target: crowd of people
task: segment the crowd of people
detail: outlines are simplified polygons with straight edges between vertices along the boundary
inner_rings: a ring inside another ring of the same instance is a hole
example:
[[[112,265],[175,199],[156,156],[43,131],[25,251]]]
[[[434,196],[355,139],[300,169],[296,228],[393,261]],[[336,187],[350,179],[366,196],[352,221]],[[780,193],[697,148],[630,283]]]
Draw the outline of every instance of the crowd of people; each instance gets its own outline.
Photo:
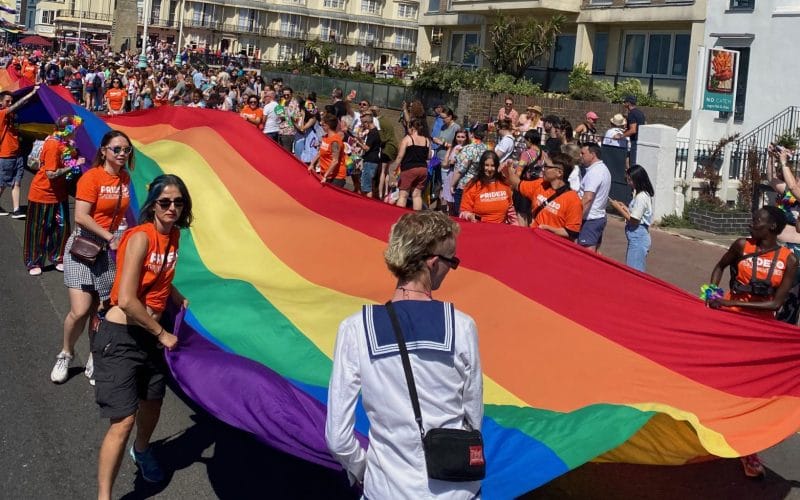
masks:
[[[0,92],[0,194],[11,188],[13,210],[0,213],[26,222],[23,260],[31,276],[41,275],[48,261],[63,274],[71,308],[64,320],[62,346],[50,375],[53,383],[65,383],[79,337],[88,325],[91,349],[84,371],[94,385],[101,415],[111,423],[101,446],[98,470],[99,498],[109,498],[134,423],[138,421],[137,437],[128,451],[147,481],[160,481],[164,476],[148,444],[158,420],[166,372],[161,348],[174,349],[178,339],[158,322],[169,301],[186,306],[186,300],[171,285],[178,254],[179,230],[192,224],[192,200],[181,178],[168,174],[152,180],[136,226],[128,228],[130,171],[135,167],[131,140],[121,131],[107,132],[89,166],[72,143],[81,118],[69,115],[58,117],[52,133],[29,153],[25,152],[12,115],[37,93],[40,84],[64,85],[86,109],[111,115],[166,106],[200,107],[235,113],[294,156],[321,182],[414,210],[394,225],[385,259],[398,282],[393,296],[403,324],[411,315],[439,317],[442,302],[432,301],[431,294],[459,263],[454,247],[459,228],[448,215],[476,223],[493,223],[541,229],[599,252],[610,207],[625,220],[626,264],[644,273],[651,240],[654,190],[645,168],[636,163],[638,129],[646,121],[633,96],[625,97],[626,115],[609,116],[607,131],[600,130],[600,117],[591,110],[577,127],[534,104],[518,113],[511,97],[488,123],[460,124],[453,110],[438,102],[426,107],[419,99],[404,104],[399,122],[355,93],[336,88],[323,100],[311,91],[302,96],[277,78],[268,82],[233,59],[217,69],[193,68],[183,56],[177,58],[168,46],[149,49],[148,65],[140,69],[137,57],[86,52],[81,56],[6,49],[0,53],[0,65],[31,77],[38,85],[15,102],[10,92]],[[751,238],[738,240],[714,268],[710,285],[718,286],[724,267],[734,269],[730,293],[709,297],[708,306],[754,311],[767,318],[793,304],[786,320],[796,324],[800,295],[795,277],[800,246],[796,179],[787,165],[788,151],[774,150],[769,174],[772,184],[781,195],[777,207],[764,207],[755,214]],[[399,381],[402,373],[397,356],[372,364],[367,347],[353,349],[364,337],[359,314],[343,322],[336,345],[327,428],[329,447],[355,480],[367,482],[365,492],[377,497],[392,491],[426,490],[421,465],[400,460],[390,466],[418,478],[405,485],[391,487],[393,476],[380,471],[375,454],[354,453],[352,402],[361,390],[375,430],[373,446],[380,449],[386,408],[375,405],[369,393],[382,384],[389,369]],[[443,422],[457,417],[480,428],[482,391],[475,324],[459,311],[450,311],[457,333],[470,341],[457,344],[455,373],[420,364],[421,378],[444,377],[461,399],[447,409],[431,403],[435,390],[419,398],[428,420]],[[603,146],[625,149],[627,159],[626,178],[632,192],[630,204],[610,199],[611,175],[602,158]],[[20,187],[25,165],[35,170],[27,198],[27,211],[22,211]],[[757,455],[742,460],[748,475],[764,474]],[[471,496],[480,484],[463,483],[458,489],[442,484],[442,490]],[[404,433],[415,434],[414,421],[406,414]],[[69,216],[68,195],[75,196],[74,217]],[[401,383],[393,398],[406,398]],[[389,313],[374,310],[377,319]]]

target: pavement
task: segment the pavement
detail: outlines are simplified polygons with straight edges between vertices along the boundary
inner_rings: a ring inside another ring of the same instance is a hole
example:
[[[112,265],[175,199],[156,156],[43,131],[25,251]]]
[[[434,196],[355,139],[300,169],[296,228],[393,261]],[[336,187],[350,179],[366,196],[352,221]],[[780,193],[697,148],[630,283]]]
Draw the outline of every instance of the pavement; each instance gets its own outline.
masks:
[[[85,336],[78,342],[76,362],[65,385],[51,384],[48,376],[60,346],[63,319],[69,307],[61,274],[49,267],[41,277],[29,277],[20,259],[24,222],[0,216],[0,369],[5,376],[0,390],[0,499],[91,498],[95,496],[97,451],[108,424],[98,417],[92,389],[81,370],[89,347]],[[168,480],[156,486],[141,481],[132,462],[125,456],[115,488],[114,498],[214,499],[305,498],[347,499],[356,497],[340,472],[322,468],[269,448],[250,435],[219,422],[189,400],[173,385],[168,390],[161,419],[154,436],[157,455],[168,470]],[[721,460],[677,467],[618,464],[585,464],[523,497],[531,499],[567,498],[572,499],[717,499],[800,499],[800,439],[796,435],[761,454],[770,471],[763,481],[744,479],[738,460]],[[652,229],[653,247],[648,260],[648,272],[694,294],[734,237],[716,238],[696,231]],[[621,219],[611,218],[601,252],[607,257],[624,261],[626,243]],[[8,193],[0,201],[3,206],[9,206]]]

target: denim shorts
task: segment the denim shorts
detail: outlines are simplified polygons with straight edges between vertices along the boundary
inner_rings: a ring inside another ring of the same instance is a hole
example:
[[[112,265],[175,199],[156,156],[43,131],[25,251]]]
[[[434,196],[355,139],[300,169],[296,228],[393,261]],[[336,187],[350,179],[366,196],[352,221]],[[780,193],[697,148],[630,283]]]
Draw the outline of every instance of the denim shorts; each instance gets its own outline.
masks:
[[[0,158],[0,187],[12,187],[15,185],[20,185],[23,176],[24,166],[22,157],[14,157],[12,158]]]
[[[372,192],[373,186],[373,180],[378,168],[378,163],[367,162],[363,162],[361,177],[361,192],[366,193]]]
[[[101,417],[113,419],[122,418],[132,415],[137,411],[140,400],[163,400],[166,389],[166,378],[167,368],[163,351],[156,337],[141,327],[133,325],[126,325],[103,321],[91,342],[91,350],[94,362],[95,394]]]
[[[602,243],[603,233],[608,219],[604,216],[603,218],[593,219],[583,221],[577,241],[581,246],[588,247],[593,247],[598,246]]]

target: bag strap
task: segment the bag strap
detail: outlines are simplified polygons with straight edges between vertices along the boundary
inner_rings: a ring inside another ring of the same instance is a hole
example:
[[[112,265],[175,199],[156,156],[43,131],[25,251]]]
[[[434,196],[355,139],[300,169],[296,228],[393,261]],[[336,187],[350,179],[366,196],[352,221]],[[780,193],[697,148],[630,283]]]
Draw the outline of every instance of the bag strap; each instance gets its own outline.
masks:
[[[408,353],[401,327],[392,302],[388,301],[385,305],[386,309],[391,320],[400,352],[410,397],[416,421],[422,438],[425,436],[418,396]]]
[[[539,205],[535,208],[531,215],[532,222],[544,208],[551,202],[555,199],[569,190],[570,188],[568,184],[561,187],[545,201]]]
[[[752,284],[755,279],[756,281],[757,269],[757,258],[762,255],[772,252],[776,252],[775,256],[773,257],[771,266],[766,280],[770,280],[773,274],[778,256],[778,252],[781,246],[777,245],[776,246],[763,250],[743,255],[733,263],[730,265],[731,285],[732,290],[738,274],[738,264],[747,259],[752,259],[752,272],[749,284],[748,285]]]

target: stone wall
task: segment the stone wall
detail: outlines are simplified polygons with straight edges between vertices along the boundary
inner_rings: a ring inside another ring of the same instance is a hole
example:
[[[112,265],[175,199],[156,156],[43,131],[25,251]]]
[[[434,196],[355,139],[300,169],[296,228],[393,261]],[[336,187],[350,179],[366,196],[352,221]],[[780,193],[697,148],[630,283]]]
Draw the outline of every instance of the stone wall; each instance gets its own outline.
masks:
[[[514,107],[518,112],[523,112],[528,105],[538,105],[542,107],[545,115],[554,114],[560,117],[567,118],[574,128],[584,120],[586,112],[593,111],[599,115],[598,131],[603,131],[611,126],[608,120],[617,113],[626,114],[622,104],[596,102],[578,101],[562,98],[554,98],[522,96],[512,96]],[[456,111],[460,123],[467,116],[470,122],[495,119],[506,98],[505,94],[492,94],[485,92],[463,90],[459,92],[458,105]],[[690,111],[676,108],[661,108],[639,107],[644,113],[649,124],[663,124],[679,129],[690,119]]]

